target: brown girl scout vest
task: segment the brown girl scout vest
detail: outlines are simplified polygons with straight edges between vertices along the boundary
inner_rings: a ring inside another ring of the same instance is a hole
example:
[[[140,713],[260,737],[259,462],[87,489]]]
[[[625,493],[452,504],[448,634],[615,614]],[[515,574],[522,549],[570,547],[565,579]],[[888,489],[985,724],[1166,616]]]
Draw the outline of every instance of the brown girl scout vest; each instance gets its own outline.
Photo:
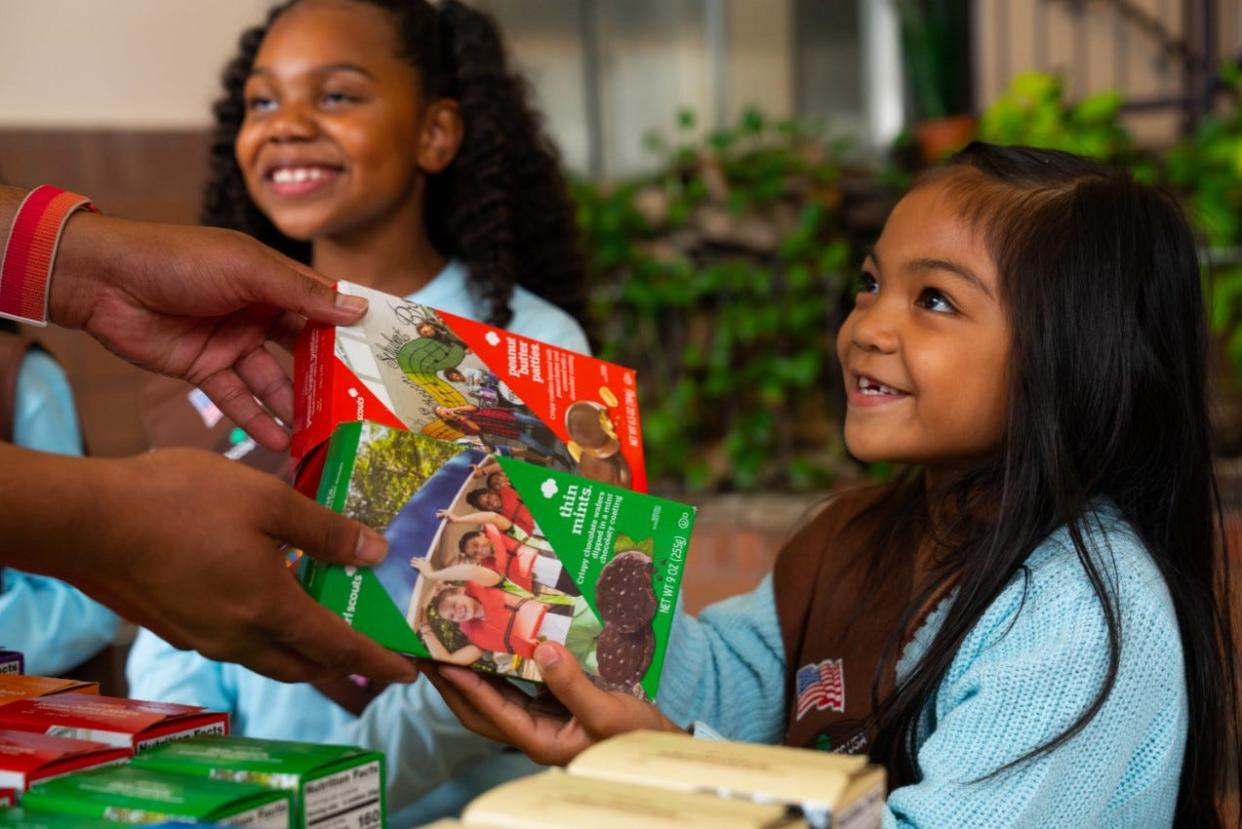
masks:
[[[884,651],[914,596],[915,551],[877,572],[871,564],[861,528],[848,526],[850,519],[882,496],[882,490],[868,488],[838,495],[786,545],[778,557],[774,571],[774,590],[786,657],[786,720],[785,745],[860,754],[868,753],[872,737],[869,720],[873,706],[873,686],[882,661],[885,665],[880,677],[879,696],[882,700],[895,687],[895,656]]]

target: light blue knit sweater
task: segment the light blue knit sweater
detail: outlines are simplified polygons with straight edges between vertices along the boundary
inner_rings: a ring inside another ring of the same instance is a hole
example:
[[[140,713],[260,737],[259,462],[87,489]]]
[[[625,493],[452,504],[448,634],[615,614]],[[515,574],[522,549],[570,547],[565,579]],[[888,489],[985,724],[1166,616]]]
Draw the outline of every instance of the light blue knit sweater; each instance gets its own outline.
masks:
[[[1111,509],[1087,541],[1095,559],[1103,567],[1121,615],[1121,653],[1115,685],[1105,704],[1083,731],[1055,750],[982,782],[974,782],[1060,733],[1093,701],[1107,672],[1107,633],[1101,608],[1064,529],[1049,538],[1027,560],[1028,577],[1019,576],[1004,590],[968,635],[923,716],[917,757],[923,780],[889,793],[886,827],[1163,827],[1171,825],[1188,725],[1181,645],[1173,606],[1165,584],[1142,544]],[[731,739],[777,743],[783,734],[785,711],[785,659],[770,577],[753,592],[707,608],[698,619],[682,617],[675,626],[660,691],[660,706],[676,722],[704,721]],[[948,600],[935,609],[904,652],[898,666],[899,677],[907,674],[928,647],[948,608]]]

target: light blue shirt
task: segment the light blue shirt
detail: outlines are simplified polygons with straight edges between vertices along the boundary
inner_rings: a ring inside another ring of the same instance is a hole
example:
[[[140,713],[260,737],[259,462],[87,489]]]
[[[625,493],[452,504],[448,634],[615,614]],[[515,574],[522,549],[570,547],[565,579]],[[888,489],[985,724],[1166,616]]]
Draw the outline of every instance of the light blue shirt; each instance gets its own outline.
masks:
[[[1121,651],[1115,685],[1099,713],[1071,741],[999,775],[973,783],[1063,732],[1095,698],[1107,672],[1108,635],[1102,610],[1064,528],[1051,536],[1027,558],[1025,579],[1021,574],[1002,592],[967,635],[922,717],[917,755],[922,781],[890,791],[885,827],[1018,826],[1164,827],[1171,826],[1188,726],[1187,700],[1177,619],[1167,587],[1145,548],[1113,509],[1103,509],[1101,524],[1086,540],[1120,613]],[[770,577],[752,594],[724,602],[679,625],[668,658],[660,705],[677,722],[703,720],[732,739],[774,743],[781,739],[787,707],[784,697],[785,662]],[[930,644],[950,605],[945,601],[931,613],[904,652],[897,666],[899,678],[908,675]]]
[[[381,742],[355,740],[347,730],[356,718],[308,685],[278,683],[234,664],[212,662],[194,652],[178,650],[144,629],[133,644],[126,670],[131,697],[194,704],[231,713],[234,733],[253,737],[341,743],[383,747]],[[518,754],[497,756],[495,747],[464,731],[427,683],[419,681],[409,688],[393,685],[370,704],[371,710],[427,706],[426,727],[435,731],[437,744],[445,746],[436,782],[445,784],[434,796],[414,807],[420,821],[455,811],[481,790],[537,768]],[[570,315],[522,287],[516,287],[510,305],[514,315],[508,330],[582,353],[589,353],[588,341],[581,327]],[[467,318],[482,319],[487,311],[470,294],[465,266],[451,259],[435,279],[406,299]],[[416,798],[390,805],[393,812]],[[400,762],[400,758],[389,755],[389,765]],[[436,787],[429,786],[420,790],[420,797]],[[395,827],[403,823],[396,817],[389,822]],[[449,768],[448,759],[463,759]],[[476,762],[490,757],[480,768]],[[482,751],[470,747],[482,743]],[[458,771],[458,779],[446,783]]]
[[[69,585],[54,579],[5,567],[0,578],[0,644],[23,653],[27,674],[56,676],[86,660],[112,641],[119,623],[114,613]],[[72,393],[63,369],[45,352],[30,350],[22,361],[17,381],[13,427],[15,446],[57,454],[82,455],[82,441]]]

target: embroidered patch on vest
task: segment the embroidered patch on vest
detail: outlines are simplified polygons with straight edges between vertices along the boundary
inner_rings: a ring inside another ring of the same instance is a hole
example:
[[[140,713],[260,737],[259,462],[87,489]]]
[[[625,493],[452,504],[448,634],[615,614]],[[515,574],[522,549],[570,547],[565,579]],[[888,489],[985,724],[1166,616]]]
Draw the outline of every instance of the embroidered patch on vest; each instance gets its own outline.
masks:
[[[842,659],[826,659],[818,663],[807,664],[799,669],[796,674],[797,706],[797,719],[799,720],[810,711],[830,710],[836,712],[845,712],[845,696]]]

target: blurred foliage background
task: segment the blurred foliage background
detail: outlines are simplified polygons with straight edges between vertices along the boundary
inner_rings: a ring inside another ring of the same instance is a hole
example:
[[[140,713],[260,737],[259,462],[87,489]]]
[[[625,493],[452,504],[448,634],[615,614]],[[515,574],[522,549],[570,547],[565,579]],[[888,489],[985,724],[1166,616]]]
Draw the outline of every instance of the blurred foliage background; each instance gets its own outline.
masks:
[[[770,120],[750,109],[731,128],[702,134],[688,110],[666,135],[650,135],[646,147],[658,160],[654,174],[615,182],[576,182],[575,194],[590,261],[594,323],[601,357],[638,368],[649,477],[656,490],[689,492],[821,489],[843,478],[887,475],[886,468],[866,468],[848,458],[841,441],[842,387],[835,355],[835,332],[850,307],[862,258],[882,227],[884,217],[925,163],[909,139],[899,140],[888,160],[867,166],[851,162],[850,146],[826,138],[822,125]],[[1201,120],[1186,140],[1160,152],[1139,148],[1121,122],[1123,95],[1110,91],[1069,102],[1059,76],[1026,72],[974,122],[973,137],[993,143],[1030,145],[1072,151],[1125,167],[1140,180],[1167,188],[1181,200],[1203,242],[1204,278],[1219,365],[1215,373],[1219,442],[1224,455],[1242,453],[1239,382],[1242,363],[1242,113],[1236,105],[1242,73],[1232,64],[1222,72],[1236,104]]]

